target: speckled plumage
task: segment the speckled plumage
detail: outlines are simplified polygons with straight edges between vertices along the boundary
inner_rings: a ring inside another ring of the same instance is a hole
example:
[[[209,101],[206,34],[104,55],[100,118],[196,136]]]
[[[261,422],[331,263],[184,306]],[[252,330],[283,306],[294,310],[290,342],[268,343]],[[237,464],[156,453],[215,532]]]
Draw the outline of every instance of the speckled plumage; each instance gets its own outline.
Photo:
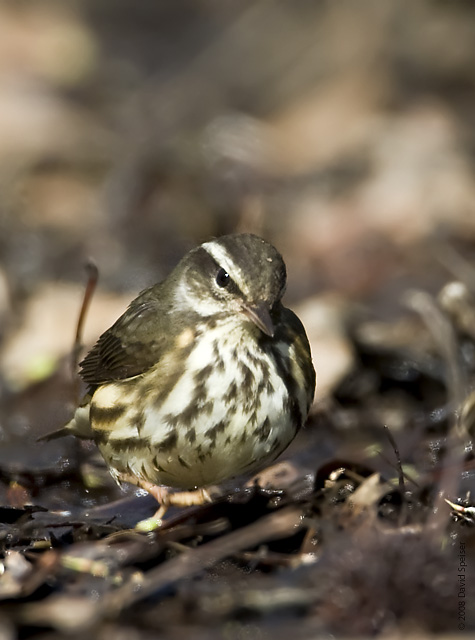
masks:
[[[250,234],[237,234],[223,237],[204,244],[188,253],[166,280],[142,292],[110,329],[103,334],[81,364],[81,375],[90,388],[85,400],[63,432],[94,438],[115,479],[135,482],[140,487],[147,483],[190,489],[220,482],[241,473],[254,470],[275,458],[286,448],[306,419],[314,394],[315,376],[305,330],[295,314],[280,304],[286,281],[285,264],[276,249],[262,239]]]

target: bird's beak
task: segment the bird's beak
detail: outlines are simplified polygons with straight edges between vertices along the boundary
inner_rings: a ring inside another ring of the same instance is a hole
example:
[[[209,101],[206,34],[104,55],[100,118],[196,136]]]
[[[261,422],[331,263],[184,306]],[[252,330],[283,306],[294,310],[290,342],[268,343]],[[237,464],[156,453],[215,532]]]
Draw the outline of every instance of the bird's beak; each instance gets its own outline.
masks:
[[[271,337],[273,337],[275,332],[274,326],[267,306],[263,301],[252,305],[242,304],[242,310],[249,320],[251,320],[262,332]]]

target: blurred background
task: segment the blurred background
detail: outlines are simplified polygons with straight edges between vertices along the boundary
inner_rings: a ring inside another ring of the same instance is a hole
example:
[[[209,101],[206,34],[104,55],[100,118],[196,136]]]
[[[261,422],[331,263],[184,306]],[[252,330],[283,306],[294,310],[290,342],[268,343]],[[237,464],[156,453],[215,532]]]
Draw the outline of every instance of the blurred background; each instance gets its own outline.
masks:
[[[0,390],[3,399],[50,374],[71,349],[85,280],[84,263],[92,257],[99,267],[100,283],[86,322],[85,344],[91,345],[139,291],[164,277],[187,250],[212,236],[243,230],[261,234],[278,247],[287,261],[289,276],[287,302],[301,312],[312,338],[323,393],[326,370],[336,358],[334,350],[324,365],[329,339],[319,340],[320,310],[332,327],[348,304],[365,303],[384,318],[398,313],[401,292],[415,286],[434,291],[451,275],[471,277],[475,245],[475,7],[473,2],[425,0],[297,1],[149,0],[2,0],[0,8]],[[10,432],[28,432],[32,421],[9,416]],[[51,415],[42,418],[52,428]]]
[[[402,622],[402,638],[410,631],[457,629],[458,559],[466,540],[468,565],[475,566],[475,531],[456,522],[440,496],[466,499],[456,516],[473,524],[475,469],[475,6],[474,0],[161,0],[0,0],[0,601],[0,638],[17,638],[12,625],[23,624],[19,637],[35,637],[35,623],[65,629],[67,637],[123,638],[131,624],[153,630],[179,625],[173,638],[268,638],[373,635]],[[59,428],[70,418],[80,393],[71,354],[90,258],[99,266],[99,282],[85,322],[84,347],[89,348],[142,289],[164,278],[188,250],[211,237],[238,231],[259,233],[281,250],[288,267],[287,304],[299,314],[308,332],[318,376],[316,403],[306,426],[276,464],[258,475],[259,486],[277,488],[284,502],[247,494],[203,509],[195,531],[187,520],[180,538],[157,537],[158,547],[114,542],[105,557],[101,538],[155,512],[156,504],[118,490],[94,445],[68,438],[38,445],[37,436]],[[179,586],[178,596],[147,604],[118,618],[117,637],[99,595],[134,577],[150,566],[164,565],[189,544],[207,554],[206,537],[221,536],[228,550],[227,529],[212,528],[223,519],[233,535],[247,522],[263,528],[256,547]],[[260,515],[290,501],[310,528],[273,546],[273,527]],[[255,627],[234,628],[223,623],[260,610],[274,626],[268,636]],[[63,564],[73,557],[106,559],[104,580],[90,566]],[[473,584],[467,571],[467,631],[475,629]],[[466,431],[460,453],[451,439],[458,409]],[[179,627],[189,614],[203,632],[186,633]],[[308,611],[306,626],[300,617],[284,626],[286,611]],[[439,550],[433,522],[445,533]],[[55,600],[57,593],[73,594],[73,601]],[[412,289],[412,310],[403,305]]]

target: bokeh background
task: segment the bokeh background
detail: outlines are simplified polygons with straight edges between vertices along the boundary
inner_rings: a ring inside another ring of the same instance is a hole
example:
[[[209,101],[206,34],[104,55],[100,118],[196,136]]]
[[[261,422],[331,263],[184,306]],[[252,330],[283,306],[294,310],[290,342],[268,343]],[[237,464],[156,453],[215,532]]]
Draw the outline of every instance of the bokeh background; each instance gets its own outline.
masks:
[[[0,549],[7,549],[0,563],[1,638],[34,637],[35,625],[63,629],[68,637],[125,637],[124,622],[156,632],[170,624],[175,637],[207,638],[214,623],[217,638],[314,637],[321,633],[369,636],[394,629],[457,630],[457,544],[465,539],[472,572],[475,565],[474,530],[453,521],[448,505],[432,510],[438,489],[474,504],[473,410],[475,379],[475,7],[473,0],[162,0],[0,0]],[[191,541],[207,554],[201,527],[177,537],[173,548],[157,534],[159,554],[144,537],[130,557],[126,538],[104,551],[103,535],[133,525],[142,517],[134,490],[129,487],[127,507],[110,501],[123,499],[93,445],[65,439],[39,444],[36,437],[59,427],[69,418],[80,393],[70,357],[90,259],[99,267],[99,283],[86,319],[83,342],[89,348],[139,291],[165,277],[186,251],[213,236],[238,231],[259,233],[279,248],[288,266],[287,304],[296,310],[307,328],[318,374],[318,391],[310,420],[273,471],[264,470],[262,485],[273,480],[288,501],[313,519],[302,541],[292,536],[273,548],[262,513],[280,514],[267,500],[217,504],[200,516],[215,523],[224,518],[231,528],[259,525],[264,531],[253,549],[177,586],[177,598],[165,597],[158,612],[154,600],[113,623],[99,596],[151,566],[164,566]],[[411,289],[435,295],[453,278],[467,286],[466,306],[439,341],[442,323],[433,298],[413,297],[426,310],[424,322],[403,305]],[[407,474],[406,491],[390,493],[382,512],[379,493],[369,495],[362,520],[345,503],[361,480],[395,479],[396,449],[383,424],[399,446]],[[449,483],[439,480],[454,410],[464,398],[468,437]],[[110,572],[98,577],[89,567],[64,565],[71,552],[81,559],[100,557]],[[269,636],[253,624],[231,627],[244,611],[271,621]],[[468,383],[454,390],[450,365],[459,355]],[[192,603],[197,626],[185,636],[181,624]],[[343,464],[350,472],[325,493],[332,471]],[[437,546],[429,520],[438,519],[445,543]],[[307,611],[306,625],[285,614]],[[475,612],[467,610],[468,629],[475,629]],[[66,604],[54,596],[66,591],[73,599]]]
[[[384,0],[328,2],[268,0],[256,2],[120,0],[5,0],[0,3],[0,267],[1,377],[3,390],[20,388],[51,371],[58,359],[70,350],[85,276],[83,266],[91,256],[100,268],[100,286],[86,324],[86,344],[94,341],[138,291],[164,277],[187,249],[212,236],[242,230],[262,234],[282,251],[289,267],[288,300],[291,304],[330,292],[345,300],[370,303],[379,314],[393,314],[407,285],[436,289],[449,270],[463,269],[473,256],[475,233],[475,6],[470,1],[402,0],[396,3]]]

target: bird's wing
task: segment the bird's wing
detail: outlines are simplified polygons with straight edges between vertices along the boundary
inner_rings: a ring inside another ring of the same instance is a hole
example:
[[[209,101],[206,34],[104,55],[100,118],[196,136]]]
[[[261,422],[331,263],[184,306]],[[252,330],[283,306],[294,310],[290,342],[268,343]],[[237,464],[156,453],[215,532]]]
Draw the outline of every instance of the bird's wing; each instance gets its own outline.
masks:
[[[92,349],[80,364],[80,375],[87,384],[93,386],[107,382],[129,378],[145,372],[160,360],[167,347],[169,340],[168,326],[170,322],[167,311],[160,302],[156,287],[143,291],[130,305],[127,310],[99,339]]]
[[[307,393],[307,411],[309,410],[313,401],[316,383],[316,376],[312,361],[311,351],[307,335],[302,323],[293,311],[282,306],[280,312],[281,313],[280,320],[277,325],[278,329],[275,338],[276,341],[282,340],[293,347],[294,355],[298,364],[304,379],[303,387]]]

